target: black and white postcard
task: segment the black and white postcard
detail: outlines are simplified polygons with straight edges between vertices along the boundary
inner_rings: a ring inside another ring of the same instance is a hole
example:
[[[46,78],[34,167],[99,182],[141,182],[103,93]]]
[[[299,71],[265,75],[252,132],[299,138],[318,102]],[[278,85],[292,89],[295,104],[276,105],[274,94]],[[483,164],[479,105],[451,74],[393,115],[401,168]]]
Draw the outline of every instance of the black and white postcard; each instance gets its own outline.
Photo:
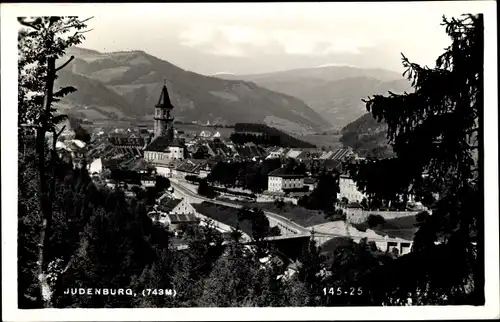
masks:
[[[499,318],[498,185],[496,3],[492,1],[415,2],[147,3],[1,4],[2,221],[2,284],[3,319],[7,321],[186,320],[363,320]]]

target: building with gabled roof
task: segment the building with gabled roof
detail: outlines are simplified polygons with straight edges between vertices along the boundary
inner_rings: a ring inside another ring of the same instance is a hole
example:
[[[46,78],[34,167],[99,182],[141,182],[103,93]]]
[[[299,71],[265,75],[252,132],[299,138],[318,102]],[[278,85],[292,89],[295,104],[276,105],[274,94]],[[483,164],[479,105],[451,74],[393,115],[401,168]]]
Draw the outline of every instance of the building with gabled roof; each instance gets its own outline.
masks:
[[[268,154],[266,158],[267,159],[276,158],[280,158],[286,155],[287,151],[288,152],[286,148],[277,146],[276,147],[272,147],[267,150]]]
[[[209,155],[212,156],[219,155],[225,158],[229,157],[233,154],[231,149],[222,142],[218,141],[211,141],[213,142],[208,142],[204,145],[207,147]]]
[[[103,171],[103,167],[102,158],[95,158],[89,165],[89,173],[91,174],[100,173]]]
[[[142,156],[142,151],[144,147],[146,142],[146,138],[142,137],[135,137],[134,135],[126,136],[120,133],[113,135],[108,138],[108,142],[119,152],[135,154],[135,155]]]
[[[317,186],[318,182],[318,179],[314,177],[307,177],[305,178],[304,179],[304,186],[308,186],[309,187],[309,191],[313,191]]]
[[[180,224],[195,224],[199,222],[199,220],[196,215],[196,211],[194,207],[185,199],[173,198],[171,194],[166,196],[158,200],[158,204],[156,208],[156,212],[149,214],[153,221],[157,221],[165,225],[168,225],[171,230],[176,230]]]
[[[352,150],[348,148],[339,148],[331,157],[331,159],[336,160],[342,160],[352,154]]]
[[[128,170],[140,173],[151,173],[154,168],[153,166],[148,163],[145,159],[141,158],[137,158],[131,162],[127,165]]]
[[[176,173],[176,169],[183,161],[184,160],[166,159],[158,159],[150,162],[151,165],[155,167],[157,174],[168,178],[173,177],[174,173]]]
[[[201,170],[207,168],[207,160],[202,160],[190,159],[182,162],[175,169],[177,178],[178,177],[183,178],[187,175],[194,175],[198,176],[199,175]]]
[[[367,196],[357,189],[357,185],[354,180],[347,175],[341,175],[339,179],[339,188],[338,199],[346,198],[349,202],[353,203],[361,202]]]
[[[291,158],[296,158],[303,152],[300,150],[293,150],[293,149],[287,152],[286,157]]]
[[[212,134],[210,131],[206,131],[204,130],[200,132],[199,136],[203,138],[209,138],[213,135]]]
[[[287,172],[285,167],[281,167],[272,171],[268,175],[268,191],[273,192],[282,192],[289,189],[300,189],[304,187],[304,175],[295,173]]]
[[[295,159],[302,160],[310,158],[311,154],[310,151],[304,150],[305,151],[301,151],[295,158]]]
[[[329,159],[333,156],[334,152],[332,151],[324,151],[322,155],[318,158],[324,160]]]

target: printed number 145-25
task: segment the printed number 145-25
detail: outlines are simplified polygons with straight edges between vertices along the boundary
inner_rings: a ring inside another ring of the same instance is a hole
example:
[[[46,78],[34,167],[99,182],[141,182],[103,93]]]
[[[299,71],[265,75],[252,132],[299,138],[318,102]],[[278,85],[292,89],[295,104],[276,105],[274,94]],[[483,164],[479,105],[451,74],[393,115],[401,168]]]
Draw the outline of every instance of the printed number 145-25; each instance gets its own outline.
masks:
[[[353,287],[347,288],[338,287],[334,288],[333,287],[329,288],[324,287],[323,290],[324,295],[338,295],[336,296],[345,295],[350,295],[348,296],[358,295],[358,296],[363,294],[363,291],[361,287],[356,287],[358,288]]]

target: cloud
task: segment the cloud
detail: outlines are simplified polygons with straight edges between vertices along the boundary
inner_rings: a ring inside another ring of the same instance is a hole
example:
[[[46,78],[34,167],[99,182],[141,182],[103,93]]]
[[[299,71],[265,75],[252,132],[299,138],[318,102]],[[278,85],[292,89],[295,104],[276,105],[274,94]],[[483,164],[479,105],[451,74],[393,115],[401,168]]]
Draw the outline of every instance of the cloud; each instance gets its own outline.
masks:
[[[255,45],[259,39],[255,34],[252,29],[233,26],[215,26],[206,24],[202,25],[194,25],[180,33],[178,37],[181,45],[197,49],[204,53],[219,56],[240,57],[244,57],[246,54],[245,46],[250,44]]]
[[[272,30],[266,30],[255,27],[232,25],[206,25],[193,25],[179,34],[180,45],[191,47],[212,55],[241,57],[250,55],[254,53],[267,54],[282,54],[306,56],[324,56],[334,54],[359,54],[364,47],[373,46],[362,39],[343,38],[335,37],[333,32],[318,33],[311,30],[278,29]]]
[[[210,49],[206,50],[206,52],[217,56],[240,57],[245,57],[247,54],[244,49],[240,46],[238,46],[219,44],[221,45],[216,45]]]
[[[249,44],[255,46],[265,46],[269,44],[269,38],[260,30],[254,28],[238,26],[227,26],[218,26],[217,29],[223,36],[227,41],[233,44]]]
[[[230,72],[215,72],[217,73],[212,73],[211,76],[222,75],[235,75],[234,73]]]
[[[360,66],[346,63],[328,63],[326,64],[322,64],[314,67],[314,68],[318,68],[333,67],[344,66],[356,68]]]
[[[376,46],[374,44],[369,42],[363,41],[356,41],[344,39],[340,39],[332,42],[331,45],[324,50],[325,55],[342,53],[355,54],[361,54],[363,49]]]
[[[215,35],[215,32],[211,26],[205,25],[195,25],[180,33],[179,38],[181,45],[190,47],[194,47],[206,44],[211,42]]]

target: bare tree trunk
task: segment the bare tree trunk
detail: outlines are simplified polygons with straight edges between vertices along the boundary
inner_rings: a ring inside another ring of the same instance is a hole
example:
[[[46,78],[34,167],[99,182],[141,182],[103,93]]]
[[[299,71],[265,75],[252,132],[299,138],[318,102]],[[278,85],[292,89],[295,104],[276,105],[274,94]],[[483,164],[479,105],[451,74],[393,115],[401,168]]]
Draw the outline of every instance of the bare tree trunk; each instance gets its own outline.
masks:
[[[53,98],[53,89],[55,78],[55,58],[49,57],[47,64],[47,71],[45,89],[45,93],[41,126],[37,130],[37,136],[36,140],[37,148],[39,178],[40,198],[40,209],[42,213],[42,221],[40,235],[38,259],[38,275],[40,291],[40,295],[45,307],[50,307],[52,291],[47,278],[47,269],[48,265],[47,256],[47,252],[52,226],[52,205],[51,194],[49,190],[49,185],[47,181],[45,162],[45,136],[47,132],[51,105]]]
[[[50,164],[52,172],[51,175],[51,181],[49,195],[49,199],[52,205],[55,197],[55,193],[56,171],[57,153],[56,146],[57,140],[58,138],[64,130],[66,126],[63,126],[61,130],[58,132],[54,129],[52,133],[53,133],[52,144],[51,155]]]

